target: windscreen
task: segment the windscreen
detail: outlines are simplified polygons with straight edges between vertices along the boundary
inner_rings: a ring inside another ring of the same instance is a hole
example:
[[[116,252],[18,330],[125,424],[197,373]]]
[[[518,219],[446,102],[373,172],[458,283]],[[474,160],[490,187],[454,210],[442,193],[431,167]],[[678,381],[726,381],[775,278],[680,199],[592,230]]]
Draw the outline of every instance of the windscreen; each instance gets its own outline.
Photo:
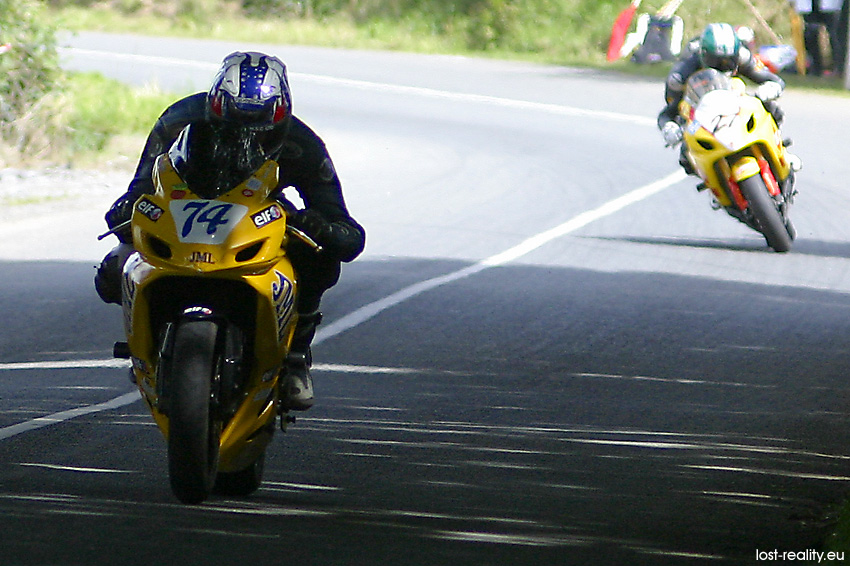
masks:
[[[727,90],[731,89],[731,78],[725,74],[712,68],[708,68],[695,73],[688,79],[684,98],[691,108],[695,108],[703,96],[709,92],[716,90]]]
[[[212,124],[203,122],[187,125],[169,150],[169,157],[175,169],[192,192],[205,199],[213,199],[228,192],[245,180],[265,162],[265,157],[256,132],[224,124]]]

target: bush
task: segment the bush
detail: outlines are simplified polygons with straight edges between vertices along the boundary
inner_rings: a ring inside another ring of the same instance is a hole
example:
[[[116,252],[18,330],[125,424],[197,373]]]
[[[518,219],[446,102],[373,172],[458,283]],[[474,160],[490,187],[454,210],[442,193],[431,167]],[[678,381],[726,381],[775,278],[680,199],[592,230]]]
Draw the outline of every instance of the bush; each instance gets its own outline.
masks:
[[[63,103],[57,89],[62,77],[59,66],[54,29],[45,23],[40,11],[40,3],[27,0],[0,0],[0,43],[3,47],[0,57],[0,137],[4,141],[0,155],[0,165],[13,159],[38,158],[48,152],[52,140],[62,136]]]

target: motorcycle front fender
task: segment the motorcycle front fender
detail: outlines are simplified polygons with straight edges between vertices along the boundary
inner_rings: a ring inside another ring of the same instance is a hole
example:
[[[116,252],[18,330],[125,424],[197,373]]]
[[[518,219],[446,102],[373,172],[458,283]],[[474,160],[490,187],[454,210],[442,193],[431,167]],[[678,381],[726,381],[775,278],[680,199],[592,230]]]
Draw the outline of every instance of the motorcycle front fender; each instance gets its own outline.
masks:
[[[744,156],[733,164],[731,167],[732,179],[737,183],[743,180],[754,176],[760,174],[761,170],[758,162],[753,156]]]

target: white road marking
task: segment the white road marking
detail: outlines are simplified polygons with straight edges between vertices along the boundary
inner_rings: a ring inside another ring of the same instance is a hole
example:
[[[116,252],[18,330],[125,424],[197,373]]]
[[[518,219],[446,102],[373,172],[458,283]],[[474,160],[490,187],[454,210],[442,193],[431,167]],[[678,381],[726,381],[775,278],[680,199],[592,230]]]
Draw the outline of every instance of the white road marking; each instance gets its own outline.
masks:
[[[647,185],[635,189],[594,209],[582,213],[556,227],[533,236],[515,246],[458,271],[413,284],[388,296],[366,305],[319,329],[314,340],[315,345],[357,326],[369,320],[384,311],[423,293],[481,272],[490,268],[504,265],[530,253],[552,241],[575,231],[595,221],[612,214],[630,205],[641,201],[673,185],[687,177],[683,170],[678,171]]]
[[[0,440],[6,439],[20,434],[69,420],[80,416],[118,408],[131,404],[140,398],[139,391],[133,391],[103,403],[90,405],[56,413],[0,429]]]
[[[41,463],[23,462],[18,464],[21,466],[43,468],[53,470],[78,472],[87,473],[135,473],[130,470],[109,469],[67,466]]]
[[[0,363],[0,371],[29,370],[59,369],[98,368],[130,368],[130,360],[118,359],[82,359],[80,360],[69,360],[34,362],[22,362]],[[346,373],[391,374],[407,374],[422,371],[413,368],[368,366],[347,364],[314,364],[313,368],[319,371]],[[60,386],[55,389],[108,389],[105,387]]]
[[[22,362],[0,363],[0,370],[22,370],[45,369],[63,369],[86,368],[111,368],[130,367],[129,360],[117,359],[97,359],[95,360],[67,360],[53,361],[31,362]]]

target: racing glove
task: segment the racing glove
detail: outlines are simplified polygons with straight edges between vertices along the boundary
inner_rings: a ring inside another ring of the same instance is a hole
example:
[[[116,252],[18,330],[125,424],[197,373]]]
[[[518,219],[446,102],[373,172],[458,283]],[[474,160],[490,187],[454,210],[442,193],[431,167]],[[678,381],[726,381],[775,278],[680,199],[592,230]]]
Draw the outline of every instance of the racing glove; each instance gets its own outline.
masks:
[[[136,200],[129,192],[123,195],[116,201],[106,213],[105,218],[108,228],[113,229],[130,220]],[[132,243],[131,229],[127,226],[115,232],[116,235],[122,243]]]
[[[683,133],[680,125],[673,121],[668,121],[663,125],[662,133],[667,147],[674,146],[683,140]]]
[[[341,220],[330,222],[321,214],[315,210],[305,209],[291,216],[289,221],[295,227],[301,230],[341,261],[351,261],[362,251],[365,237],[362,230],[356,226]]]
[[[763,102],[769,102],[777,99],[782,94],[783,88],[778,82],[772,81],[767,81],[757,87],[756,96],[758,98]]]
[[[321,245],[326,244],[326,240],[330,224],[320,213],[310,209],[305,209],[296,212],[290,216],[289,223],[296,228],[298,228],[315,241]]]

